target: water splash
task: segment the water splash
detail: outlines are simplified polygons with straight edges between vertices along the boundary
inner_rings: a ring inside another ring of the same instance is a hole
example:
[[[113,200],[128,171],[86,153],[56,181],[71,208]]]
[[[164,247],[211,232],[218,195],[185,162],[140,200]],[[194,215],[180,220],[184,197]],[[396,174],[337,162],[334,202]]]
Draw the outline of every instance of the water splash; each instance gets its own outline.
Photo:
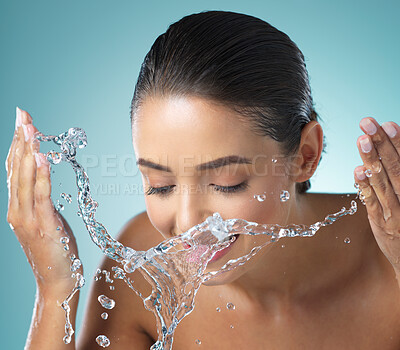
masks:
[[[108,297],[104,295],[100,295],[98,298],[99,303],[105,308],[111,310],[109,309],[113,309],[115,306],[115,301],[113,299],[109,298]]]
[[[253,198],[259,200],[257,201],[262,202],[266,200],[266,195],[264,194],[260,194],[262,195],[254,195]]]
[[[59,212],[64,210],[64,205],[59,202],[59,200],[57,200],[55,207],[55,209]]]
[[[94,218],[98,203],[91,196],[88,176],[81,165],[75,159],[77,149],[87,145],[86,133],[81,128],[72,128],[57,136],[47,136],[37,132],[36,137],[39,141],[53,141],[60,147],[61,152],[49,151],[46,158],[55,165],[63,161],[70,163],[76,175],[78,194],[79,213],[92,240],[108,258],[113,259],[124,268],[113,267],[114,278],[121,279],[143,300],[145,308],[153,312],[156,317],[158,336],[158,340],[150,349],[155,350],[168,350],[172,348],[174,332],[181,320],[193,311],[195,296],[200,286],[205,282],[244,264],[265,246],[284,237],[309,237],[314,235],[320,228],[331,224],[341,217],[354,214],[357,209],[356,201],[352,201],[349,210],[343,207],[339,212],[329,215],[322,221],[309,226],[292,224],[285,226],[255,223],[240,219],[225,220],[217,213],[180,235],[166,240],[146,251],[137,251],[120,243],[110,236],[105,227]],[[229,246],[239,234],[252,235],[265,235],[270,238],[262,245],[253,247],[249,253],[236,259],[231,259],[219,270],[206,272],[207,265],[216,253]],[[134,288],[133,282],[127,275],[138,270],[152,286],[152,293],[146,297]],[[99,345],[105,347],[111,344],[106,336],[102,335],[95,338]],[[103,295],[98,298],[101,305],[112,305],[111,299]],[[73,335],[68,312],[66,327],[68,334]],[[289,200],[289,193],[283,190],[283,201]],[[179,249],[184,242],[188,249]],[[76,292],[75,287],[72,294]]]
[[[81,259],[75,258],[72,262],[70,268],[72,272],[74,272],[78,270],[82,265],[81,261],[79,260]]]
[[[288,191],[284,190],[282,190],[280,194],[280,201],[282,202],[286,202],[290,197],[290,193]]]
[[[72,196],[70,194],[62,193],[61,192],[60,197],[63,199],[68,203],[71,204],[72,202]]]
[[[99,335],[96,339],[97,344],[104,348],[108,347],[110,344],[110,340],[106,337],[108,336],[103,335]]]
[[[229,310],[235,310],[236,307],[235,306],[233,303],[227,303],[226,308]]]
[[[83,276],[79,273],[77,273],[75,277],[76,278],[76,282],[74,288],[61,305],[66,314],[66,318],[65,331],[66,335],[64,336],[63,340],[65,344],[69,344],[71,342],[72,336],[75,333],[73,329],[72,325],[70,321],[70,309],[69,302],[78,291],[79,290],[84,286],[85,282],[85,280]]]

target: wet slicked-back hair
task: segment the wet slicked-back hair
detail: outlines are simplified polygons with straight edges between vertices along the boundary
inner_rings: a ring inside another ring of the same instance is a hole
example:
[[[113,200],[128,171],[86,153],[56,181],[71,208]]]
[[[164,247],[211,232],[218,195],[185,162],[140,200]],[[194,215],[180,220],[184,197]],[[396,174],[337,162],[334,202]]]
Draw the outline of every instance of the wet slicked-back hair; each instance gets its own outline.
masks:
[[[169,26],[166,32],[157,38],[143,61],[136,85],[131,106],[131,118],[134,123],[136,111],[147,96],[194,96],[212,100],[227,107],[240,114],[243,119],[249,121],[257,134],[268,136],[281,143],[283,153],[287,156],[294,154],[298,149],[303,127],[309,122],[319,118],[314,108],[308,76],[303,54],[297,46],[287,35],[261,19],[248,15],[226,11],[205,11],[186,16]],[[310,181],[296,184],[297,192],[302,193],[310,189]]]

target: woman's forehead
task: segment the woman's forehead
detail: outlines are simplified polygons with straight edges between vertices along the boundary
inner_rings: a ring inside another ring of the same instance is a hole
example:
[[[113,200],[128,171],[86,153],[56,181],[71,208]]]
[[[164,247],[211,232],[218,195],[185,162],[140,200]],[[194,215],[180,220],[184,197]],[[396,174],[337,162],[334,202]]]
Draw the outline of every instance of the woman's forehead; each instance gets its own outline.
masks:
[[[253,131],[249,123],[245,122],[235,112],[228,108],[198,97],[173,97],[159,98],[153,97],[145,100],[136,114],[132,128],[134,145],[136,151],[148,153],[149,149],[160,150],[182,153],[187,152],[194,154],[213,154],[217,156],[232,154],[264,152],[266,145],[268,149],[274,145],[274,141],[267,137],[258,135]]]

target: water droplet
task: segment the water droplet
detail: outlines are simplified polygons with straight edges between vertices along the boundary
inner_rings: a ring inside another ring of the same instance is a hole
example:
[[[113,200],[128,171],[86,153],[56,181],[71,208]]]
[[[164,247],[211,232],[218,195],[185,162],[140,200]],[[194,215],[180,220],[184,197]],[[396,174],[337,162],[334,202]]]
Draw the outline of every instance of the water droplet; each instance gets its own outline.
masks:
[[[272,157],[272,162],[275,163],[277,162],[277,159],[273,158]]]
[[[195,342],[197,345],[201,345],[201,340],[197,339],[196,338]]]
[[[230,328],[233,329],[235,327],[232,325],[230,325]]]
[[[51,270],[53,268],[50,266],[48,266],[48,270]]]
[[[77,288],[82,288],[85,284],[85,278],[79,273],[76,274],[77,285],[76,283]]]
[[[70,194],[62,193],[60,195],[61,199],[62,198],[68,202],[69,203],[73,202],[72,201],[72,196]]]
[[[66,251],[69,251],[69,245],[67,244],[65,244],[63,248],[65,252]]]
[[[226,306],[228,310],[235,310],[235,305],[232,303],[227,303],[227,305]]]
[[[350,194],[347,194],[346,197],[350,197]]]
[[[382,169],[382,163],[377,161],[378,162],[374,162],[371,166],[371,170],[375,173],[380,173]]]
[[[73,271],[73,272],[77,270],[81,267],[82,263],[81,263],[80,259],[74,259],[72,263],[70,269],[71,267],[71,271]]]
[[[107,312],[103,312],[101,315],[101,318],[105,320],[108,319],[108,313]]]
[[[111,290],[114,290],[116,288],[113,286],[109,286],[110,291]]]
[[[56,164],[60,163],[63,158],[61,152],[49,151],[46,155],[47,160],[52,164]]]
[[[288,191],[284,190],[282,190],[280,194],[280,198],[281,202],[286,202],[290,197],[290,193]]]
[[[63,338],[63,342],[66,344],[69,344],[71,341],[71,337],[70,337],[67,335],[66,334]]]
[[[56,229],[57,231],[61,230],[61,227],[59,225]]]
[[[64,209],[64,205],[62,204],[57,200],[57,202],[55,208],[57,211],[63,211]]]
[[[64,244],[68,244],[69,242],[69,237],[61,237],[60,239],[60,243]]]
[[[108,283],[113,283],[113,281],[110,277],[110,272],[106,270],[103,270],[102,272],[105,276],[105,281]]]
[[[100,335],[96,338],[96,342],[99,343],[97,344],[104,348],[109,346],[110,344],[110,340],[104,335]]]
[[[77,216],[81,217],[82,215],[80,211],[78,211],[77,214]]]
[[[283,245],[280,247],[285,248],[285,244],[281,244]]]
[[[266,197],[266,195],[264,194],[260,194],[262,195],[255,195],[252,197],[256,199],[260,202],[261,202],[265,201]]]
[[[351,242],[351,239],[347,237],[344,239],[344,243],[348,244],[349,243]]]
[[[76,257],[75,254],[71,254],[70,256],[70,260],[73,261],[77,258]]]
[[[364,173],[365,173],[366,176],[370,178],[372,175],[372,171],[370,169],[366,169]]]
[[[221,310],[220,307],[217,307],[216,310],[218,312],[222,311]]]
[[[99,280],[99,277],[98,276],[94,276],[94,280],[97,281]]]
[[[100,295],[98,298],[99,303],[105,308],[108,309],[113,309],[115,305],[115,301],[113,299],[109,298],[108,297],[104,295]]]

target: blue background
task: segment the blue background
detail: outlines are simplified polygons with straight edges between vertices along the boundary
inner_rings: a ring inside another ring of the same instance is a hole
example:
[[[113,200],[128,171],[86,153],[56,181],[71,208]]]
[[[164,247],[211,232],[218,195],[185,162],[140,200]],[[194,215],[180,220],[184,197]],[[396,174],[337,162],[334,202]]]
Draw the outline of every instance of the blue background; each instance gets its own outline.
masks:
[[[58,133],[77,125],[87,131],[89,143],[80,158],[88,167],[95,199],[101,203],[97,216],[114,236],[126,221],[144,209],[143,195],[133,186],[140,186],[140,177],[133,163],[129,116],[129,107],[141,62],[157,36],[164,32],[170,24],[191,13],[212,9],[236,11],[260,17],[286,33],[300,48],[305,56],[317,111],[323,119],[322,125],[327,139],[327,151],[312,182],[312,192],[353,192],[353,170],[360,162],[355,142],[360,133],[358,123],[362,117],[373,116],[381,123],[389,120],[400,122],[400,87],[399,2],[393,1],[304,1],[240,1],[234,0],[190,1],[129,1],[123,0],[41,1],[0,0],[0,121],[1,125],[0,158],[4,162],[13,133],[16,105],[33,115],[35,125],[45,133]],[[22,349],[30,323],[34,300],[35,284],[29,265],[16,238],[6,222],[7,202],[6,174],[3,166],[0,172],[2,248],[0,258],[3,273],[0,292],[0,336],[2,349]],[[76,213],[76,203],[66,206],[64,213],[73,228],[78,241],[87,279],[91,281],[101,254],[90,240]],[[72,170],[61,164],[53,175],[54,199],[63,191],[76,195]],[[88,288],[88,284],[82,293],[78,321],[80,322]]]

